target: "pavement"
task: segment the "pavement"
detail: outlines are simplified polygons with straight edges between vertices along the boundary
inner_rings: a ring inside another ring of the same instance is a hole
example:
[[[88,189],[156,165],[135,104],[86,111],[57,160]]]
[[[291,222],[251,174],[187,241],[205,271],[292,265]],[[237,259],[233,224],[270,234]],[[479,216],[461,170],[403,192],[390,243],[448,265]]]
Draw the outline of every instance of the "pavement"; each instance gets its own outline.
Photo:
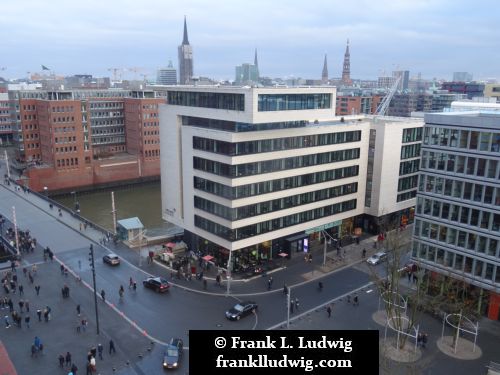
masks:
[[[81,370],[89,347],[112,336],[117,346],[117,356],[98,361],[98,373],[117,373],[125,375],[156,374],[162,360],[162,343],[151,344],[150,332],[159,337],[174,336],[183,337],[188,345],[187,329],[234,329],[235,325],[213,319],[227,303],[225,280],[223,287],[216,286],[212,274],[208,274],[209,282],[205,291],[200,280],[171,280],[174,289],[160,300],[156,296],[127,294],[127,299],[136,300],[135,310],[125,304],[120,305],[117,296],[110,297],[110,303],[104,305],[100,302],[99,315],[103,314],[100,336],[95,334],[96,327],[92,307],[82,311],[88,318],[90,324],[85,335],[76,335],[76,304],[93,307],[93,296],[83,284],[88,282],[89,273],[86,259],[89,242],[93,242],[96,251],[115,252],[128,264],[125,272],[134,272],[134,279],[145,273],[168,277],[171,271],[159,262],[149,264],[134,251],[121,244],[108,243],[102,247],[98,244],[104,235],[102,231],[91,227],[80,230],[80,222],[64,209],[61,218],[55,209],[51,210],[44,197],[15,190],[12,185],[0,187],[9,203],[21,207],[36,207],[43,215],[32,218],[24,216],[19,224],[22,229],[29,228],[48,244],[58,249],[56,261],[64,262],[77,276],[83,276],[82,284],[70,276],[68,281],[61,275],[57,263],[38,264],[44,280],[42,287],[43,304],[50,304],[54,312],[54,320],[43,324],[32,321],[32,330],[0,327],[0,336],[20,374],[30,373],[35,359],[48,367],[47,372],[39,371],[40,375],[56,373],[57,355],[67,349],[75,353]],[[374,238],[369,237],[356,244],[344,246],[341,254],[345,259],[323,267],[323,245],[311,246],[312,264],[306,263],[300,256],[284,261],[281,267],[266,275],[231,281],[231,297],[237,300],[248,297],[259,301],[259,317],[253,322],[246,319],[238,323],[238,329],[283,329],[283,284],[292,287],[292,296],[299,296],[301,300],[300,312],[293,315],[291,329],[383,329],[372,318],[378,307],[378,296],[371,283],[372,278],[361,255],[364,247],[368,256],[376,251],[373,247]],[[449,374],[453,365],[468,371],[452,371],[456,374],[480,374],[489,360],[496,360],[494,349],[500,335],[499,322],[482,321],[479,344],[484,353],[479,359],[468,361],[466,365],[441,353],[433,343],[441,331],[440,323],[428,316],[423,316],[422,325],[431,338],[428,350],[417,363],[418,372],[403,372],[409,367],[382,360],[380,369],[388,373]],[[44,358],[29,358],[29,348],[36,331],[48,344]],[[176,321],[170,313],[169,299],[174,299],[187,310],[200,312],[196,317],[181,316]],[[124,279],[102,267],[98,281],[120,283]],[[345,302],[345,296],[359,289],[361,305],[355,308]],[[60,290],[62,282],[70,282],[70,299],[62,300]],[[23,264],[40,263],[41,254],[24,256]],[[154,323],[157,316],[151,307],[158,312],[164,311],[168,317],[160,326]],[[135,317],[147,326],[148,332],[133,327]],[[327,320],[325,306],[334,302],[332,318]],[[325,290],[319,294],[314,286],[319,279],[325,283]],[[400,233],[409,241],[411,234],[411,227]],[[55,236],[40,235],[50,227]],[[271,290],[268,290],[268,279],[271,275],[274,281]],[[32,290],[28,290],[30,300],[37,301]],[[182,373],[189,373],[186,360]],[[10,217],[4,204],[3,216]],[[336,251],[328,254],[336,257]],[[80,262],[85,263],[80,270]]]

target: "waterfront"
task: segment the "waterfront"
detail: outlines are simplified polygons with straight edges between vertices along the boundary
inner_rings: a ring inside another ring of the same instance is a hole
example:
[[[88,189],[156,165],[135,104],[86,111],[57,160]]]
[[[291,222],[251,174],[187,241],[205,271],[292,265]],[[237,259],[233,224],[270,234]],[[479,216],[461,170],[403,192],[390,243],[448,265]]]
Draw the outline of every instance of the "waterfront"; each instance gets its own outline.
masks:
[[[115,204],[117,212],[117,220],[137,216],[148,230],[150,232],[157,232],[163,229],[166,229],[168,225],[161,219],[161,189],[160,182],[156,182],[140,185],[133,185],[125,187],[118,187],[113,189],[115,197]],[[81,215],[89,220],[106,228],[112,230],[113,224],[111,201],[111,190],[107,191],[98,191],[92,192],[76,193],[76,197],[73,195],[69,195],[56,197],[52,198],[70,209],[74,209],[74,201],[79,202],[80,205]]]

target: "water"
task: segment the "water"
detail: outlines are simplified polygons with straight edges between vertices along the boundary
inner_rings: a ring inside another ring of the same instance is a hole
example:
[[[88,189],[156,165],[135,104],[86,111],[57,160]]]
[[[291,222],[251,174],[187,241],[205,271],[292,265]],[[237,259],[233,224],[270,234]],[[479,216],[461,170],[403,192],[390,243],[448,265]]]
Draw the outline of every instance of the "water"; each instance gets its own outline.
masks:
[[[161,217],[161,189],[160,182],[132,186],[125,188],[114,188],[115,203],[117,214],[117,220],[138,216],[141,221],[147,230],[149,235],[159,234],[163,231],[170,227]],[[89,220],[106,228],[112,231],[113,223],[111,201],[111,191],[98,191],[94,192],[76,194],[76,200],[80,205],[81,215]],[[54,199],[70,209],[74,209],[75,196],[54,197]]]

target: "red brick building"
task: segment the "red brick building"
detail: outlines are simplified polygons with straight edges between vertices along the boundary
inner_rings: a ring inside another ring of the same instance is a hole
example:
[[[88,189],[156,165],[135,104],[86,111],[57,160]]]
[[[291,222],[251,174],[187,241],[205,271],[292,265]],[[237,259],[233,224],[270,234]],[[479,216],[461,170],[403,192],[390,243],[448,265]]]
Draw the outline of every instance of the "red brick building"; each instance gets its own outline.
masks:
[[[158,104],[166,102],[159,92],[151,91],[96,90],[73,90],[69,91],[37,92],[35,99],[30,91],[18,92],[18,119],[19,131],[13,134],[18,147],[14,167],[22,173],[21,180],[32,189],[39,191],[55,191],[72,189],[101,184],[158,176],[160,172],[159,159],[159,129]]]

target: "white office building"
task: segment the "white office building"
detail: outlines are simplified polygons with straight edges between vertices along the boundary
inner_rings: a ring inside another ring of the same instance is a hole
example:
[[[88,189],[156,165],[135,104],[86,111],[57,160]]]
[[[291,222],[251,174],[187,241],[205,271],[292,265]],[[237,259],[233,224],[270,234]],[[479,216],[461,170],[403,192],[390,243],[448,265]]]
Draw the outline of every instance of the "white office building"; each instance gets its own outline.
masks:
[[[168,90],[168,103],[160,108],[161,179],[162,187],[162,210],[164,219],[185,229],[184,239],[191,248],[214,256],[217,263],[226,266],[229,252],[233,252],[233,269],[237,270],[249,264],[276,257],[283,252],[291,256],[302,256],[321,230],[326,230],[334,237],[341,238],[362,231],[378,232],[379,216],[384,216],[388,222],[405,224],[413,218],[423,121],[419,119],[382,117],[376,119],[364,116],[335,117],[335,87],[285,88],[173,87]]]

